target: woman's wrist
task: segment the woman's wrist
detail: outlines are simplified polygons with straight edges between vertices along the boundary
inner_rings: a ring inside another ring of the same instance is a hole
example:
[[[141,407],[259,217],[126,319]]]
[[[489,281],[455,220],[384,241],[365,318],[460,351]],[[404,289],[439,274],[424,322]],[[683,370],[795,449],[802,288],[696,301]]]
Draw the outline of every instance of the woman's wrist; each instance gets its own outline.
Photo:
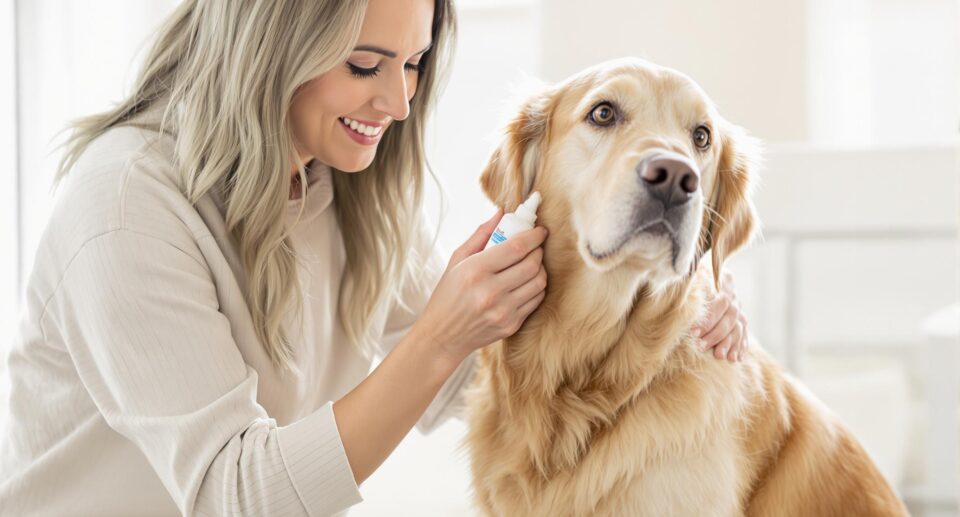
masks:
[[[443,337],[421,322],[417,322],[411,329],[405,339],[410,341],[411,345],[417,348],[421,356],[437,366],[441,373],[446,372],[448,376],[455,370],[466,357],[466,355],[459,353],[451,340]]]
[[[390,351],[373,372],[350,392],[335,403],[333,408],[344,447],[356,481],[361,484],[380,465],[415,424],[459,365],[453,358],[438,354],[428,334],[415,327]],[[387,400],[391,401],[386,406],[382,403]]]

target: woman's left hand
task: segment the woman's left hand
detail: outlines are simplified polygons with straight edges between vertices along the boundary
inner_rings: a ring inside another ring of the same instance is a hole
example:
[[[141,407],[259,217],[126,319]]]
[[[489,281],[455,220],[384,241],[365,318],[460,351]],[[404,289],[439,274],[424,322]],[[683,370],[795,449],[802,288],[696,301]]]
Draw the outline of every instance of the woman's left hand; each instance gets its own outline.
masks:
[[[700,348],[705,351],[713,349],[713,355],[719,359],[725,358],[731,361],[740,361],[747,350],[748,344],[747,321],[740,308],[734,289],[733,277],[727,270],[721,275],[720,292],[711,291],[711,296],[708,300],[707,312],[703,320],[697,323],[692,330],[693,335],[700,338]],[[714,285],[711,280],[710,285]]]

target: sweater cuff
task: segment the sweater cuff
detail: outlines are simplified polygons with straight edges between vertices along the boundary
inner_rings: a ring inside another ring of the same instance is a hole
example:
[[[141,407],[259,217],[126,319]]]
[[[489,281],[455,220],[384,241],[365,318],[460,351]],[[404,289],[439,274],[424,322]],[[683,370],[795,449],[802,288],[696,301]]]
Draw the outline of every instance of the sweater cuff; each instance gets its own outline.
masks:
[[[316,517],[331,515],[361,502],[362,498],[343,446],[333,412],[333,402],[329,402],[310,415],[287,426],[278,429],[278,441],[283,459],[294,486],[309,515]]]

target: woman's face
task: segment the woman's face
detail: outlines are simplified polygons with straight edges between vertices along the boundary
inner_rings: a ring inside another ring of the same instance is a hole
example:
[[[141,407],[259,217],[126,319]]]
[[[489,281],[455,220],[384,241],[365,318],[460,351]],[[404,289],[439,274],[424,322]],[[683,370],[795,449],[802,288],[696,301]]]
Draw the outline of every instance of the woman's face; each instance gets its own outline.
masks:
[[[354,172],[365,169],[373,160],[380,139],[392,121],[405,119],[409,114],[409,103],[417,88],[420,61],[423,53],[430,47],[434,0],[369,0],[356,47],[345,62],[300,86],[294,96],[290,113],[296,149],[305,164],[314,158],[341,171]]]

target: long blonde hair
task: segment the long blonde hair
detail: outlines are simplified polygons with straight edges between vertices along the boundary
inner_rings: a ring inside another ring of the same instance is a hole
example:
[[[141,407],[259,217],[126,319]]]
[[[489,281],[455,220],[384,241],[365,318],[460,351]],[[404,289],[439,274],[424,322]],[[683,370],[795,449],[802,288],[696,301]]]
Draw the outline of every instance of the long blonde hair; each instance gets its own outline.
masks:
[[[136,116],[156,106],[164,108],[159,130],[172,129],[176,134],[175,160],[180,174],[180,189],[193,204],[218,184],[224,189],[226,227],[239,250],[247,277],[246,297],[258,336],[275,366],[281,371],[293,367],[293,348],[282,328],[285,313],[302,314],[300,289],[296,273],[296,259],[284,220],[290,185],[288,170],[292,159],[298,165],[301,185],[307,185],[305,167],[294,150],[288,114],[293,95],[300,85],[344,62],[357,41],[367,0],[184,0],[163,23],[140,71],[132,95],[111,110],[75,121],[54,181],[56,187],[91,142],[111,128],[131,123]],[[420,261],[411,255],[427,168],[424,147],[425,121],[436,99],[455,35],[455,17],[450,0],[435,0],[431,49],[421,58],[422,69],[408,119],[394,122],[385,132],[372,165],[356,175],[333,171],[336,213],[346,252],[345,276],[341,280],[338,313],[347,338],[368,356],[375,352],[370,319],[386,297],[395,296]]]

